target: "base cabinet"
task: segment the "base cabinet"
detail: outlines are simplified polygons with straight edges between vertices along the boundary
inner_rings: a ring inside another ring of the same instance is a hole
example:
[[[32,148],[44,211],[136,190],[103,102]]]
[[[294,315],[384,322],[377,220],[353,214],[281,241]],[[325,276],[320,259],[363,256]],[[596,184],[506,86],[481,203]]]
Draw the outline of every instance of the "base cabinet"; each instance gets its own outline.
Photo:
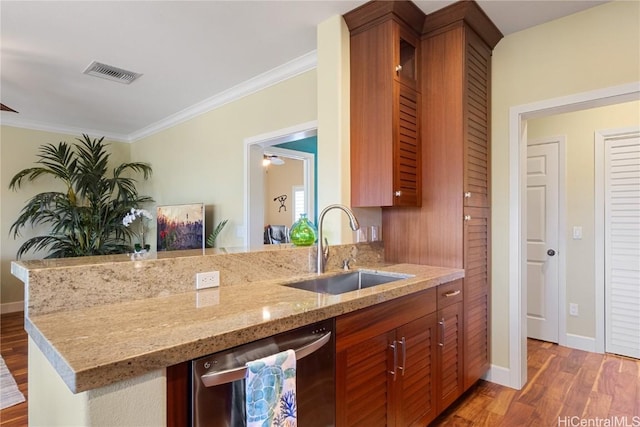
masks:
[[[462,279],[423,292],[342,316],[336,319],[336,413],[338,426],[425,426],[456,399],[463,392],[463,330]]]
[[[438,413],[442,412],[464,392],[464,360],[463,355],[465,330],[463,312],[463,281],[459,280],[449,284],[438,287],[438,304],[437,319],[438,329],[437,342],[438,346],[437,369],[437,407]]]

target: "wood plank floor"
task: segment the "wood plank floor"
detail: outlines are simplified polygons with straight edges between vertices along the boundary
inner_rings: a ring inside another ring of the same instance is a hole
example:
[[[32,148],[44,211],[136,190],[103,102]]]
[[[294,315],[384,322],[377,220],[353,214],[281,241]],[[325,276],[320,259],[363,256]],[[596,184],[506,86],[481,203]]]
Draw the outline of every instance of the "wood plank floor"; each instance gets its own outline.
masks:
[[[568,348],[545,342],[528,339],[528,382],[522,390],[515,390],[492,383],[481,381],[437,419],[433,422],[431,426],[502,426],[506,427],[525,426],[539,427],[544,426],[569,427],[576,426],[614,426],[631,427],[640,426],[640,360],[608,354],[597,354]]]
[[[482,380],[430,425],[435,426],[495,426],[514,427],[525,426],[540,427],[544,426],[569,427],[583,425],[616,425],[624,427],[640,427],[640,360],[621,357],[608,354],[604,355],[575,350],[549,343],[528,339],[528,382],[522,390],[515,390]],[[23,328],[23,313],[2,314],[0,321],[0,351],[23,394],[27,397],[27,335]],[[27,402],[0,411],[0,427],[27,426]],[[595,419],[605,420],[598,424],[586,424]]]
[[[27,390],[27,364],[28,350],[27,335],[24,329],[24,316],[23,312],[3,314],[0,318],[0,352],[8,368],[14,377],[19,389],[24,395],[27,401],[10,407],[0,411],[0,427],[20,427],[28,425],[27,410],[27,403],[28,399]]]

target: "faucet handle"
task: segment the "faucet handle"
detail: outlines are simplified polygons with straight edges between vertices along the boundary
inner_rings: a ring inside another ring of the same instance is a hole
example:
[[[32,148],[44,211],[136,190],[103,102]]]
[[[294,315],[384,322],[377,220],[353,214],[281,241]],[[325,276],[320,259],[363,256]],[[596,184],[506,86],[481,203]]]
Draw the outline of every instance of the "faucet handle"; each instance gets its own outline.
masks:
[[[329,246],[327,238],[324,238],[324,242],[323,253],[325,262],[329,255]]]

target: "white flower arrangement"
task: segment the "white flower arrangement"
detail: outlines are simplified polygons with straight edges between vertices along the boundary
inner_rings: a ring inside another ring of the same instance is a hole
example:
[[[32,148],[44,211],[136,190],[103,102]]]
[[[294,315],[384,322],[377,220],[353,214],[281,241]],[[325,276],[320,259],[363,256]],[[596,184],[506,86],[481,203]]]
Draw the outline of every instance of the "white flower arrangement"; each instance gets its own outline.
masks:
[[[145,218],[149,220],[153,219],[152,215],[148,211],[144,209],[139,209],[131,208],[130,212],[125,215],[122,221],[124,226],[128,227],[131,223],[135,221],[136,218]]]
[[[129,227],[137,218],[140,218],[140,228],[139,230],[140,244],[136,244],[136,251],[148,251],[147,246],[144,239],[145,227],[144,220],[148,221],[153,219],[152,215],[145,209],[140,209],[132,208],[123,218],[122,222],[125,227]]]

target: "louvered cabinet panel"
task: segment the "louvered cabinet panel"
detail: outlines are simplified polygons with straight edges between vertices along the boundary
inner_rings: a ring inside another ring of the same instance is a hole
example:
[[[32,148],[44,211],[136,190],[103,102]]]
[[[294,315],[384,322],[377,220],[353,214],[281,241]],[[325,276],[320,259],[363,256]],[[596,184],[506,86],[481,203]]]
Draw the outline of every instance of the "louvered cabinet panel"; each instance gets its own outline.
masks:
[[[606,351],[640,359],[640,170],[640,134],[636,132],[604,141],[604,173],[605,179],[604,192],[605,204],[604,215],[605,277]]]
[[[337,353],[336,368],[336,407],[337,425],[342,426],[385,426],[390,425],[388,418],[391,403],[389,394],[391,390],[389,384],[390,376],[389,372],[393,369],[393,359],[390,355],[390,344],[394,341],[394,332],[389,332],[361,342]]]
[[[436,365],[437,341],[436,314],[432,314],[412,322],[398,329],[396,336],[397,341],[404,342],[405,348],[400,349],[406,352],[401,363],[403,364],[399,380],[397,426],[424,426],[436,417]]]
[[[439,368],[440,375],[438,401],[438,409],[442,410],[452,403],[462,394],[464,385],[463,378],[464,373],[463,366],[463,319],[462,310],[463,308],[461,303],[455,303],[437,311],[437,316],[438,324]]]
[[[393,152],[394,170],[394,206],[419,206],[421,201],[421,157],[419,123],[419,95],[416,91],[396,82],[397,118],[393,121],[398,123]]]
[[[478,36],[471,30],[466,30],[465,35],[465,76],[464,131],[465,138],[464,147],[464,206],[490,207],[490,190],[489,186],[490,178],[489,126],[490,120],[490,79],[489,81],[491,52],[485,44],[479,41]]]
[[[466,366],[464,382],[464,388],[467,389],[477,381],[489,369],[489,344],[488,333],[489,303],[488,299],[490,295],[485,291],[479,290],[475,295],[469,296],[467,303],[469,309],[465,311],[465,332],[466,336],[465,345],[465,360]]]
[[[489,208],[465,208],[464,233],[464,262],[465,274],[464,285],[465,343],[464,349],[465,365],[465,372],[464,385],[465,389],[469,387],[484,375],[489,368],[490,360],[489,322],[490,308],[489,278],[490,254],[489,236],[490,232]]]

